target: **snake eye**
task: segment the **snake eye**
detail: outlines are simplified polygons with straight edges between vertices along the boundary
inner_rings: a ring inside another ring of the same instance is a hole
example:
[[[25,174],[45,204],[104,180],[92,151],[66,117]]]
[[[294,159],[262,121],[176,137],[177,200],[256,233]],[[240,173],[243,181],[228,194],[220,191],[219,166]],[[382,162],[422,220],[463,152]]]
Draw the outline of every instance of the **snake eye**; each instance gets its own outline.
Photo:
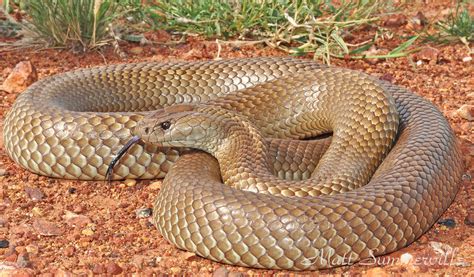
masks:
[[[171,125],[170,121],[166,121],[161,123],[161,127],[164,131],[165,130],[169,129]]]
[[[145,134],[148,134],[149,132],[149,127],[146,127],[144,130]]]

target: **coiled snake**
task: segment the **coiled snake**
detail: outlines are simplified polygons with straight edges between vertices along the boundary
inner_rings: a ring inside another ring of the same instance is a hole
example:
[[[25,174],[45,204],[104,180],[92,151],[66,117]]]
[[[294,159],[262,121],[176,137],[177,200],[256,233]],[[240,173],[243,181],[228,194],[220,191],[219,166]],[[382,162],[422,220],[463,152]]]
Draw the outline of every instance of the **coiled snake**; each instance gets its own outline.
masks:
[[[135,132],[154,142],[159,132],[162,136],[159,140],[164,146],[177,146],[176,142],[167,142],[167,130],[173,133],[173,139],[191,139],[196,146],[203,137],[214,137],[215,146],[201,145],[197,147],[214,153],[219,161],[205,153],[142,143],[133,145],[115,167],[113,178],[161,178],[167,174],[154,208],[154,218],[161,234],[179,247],[219,262],[252,267],[300,270],[326,268],[391,252],[410,244],[430,228],[452,201],[458,189],[462,168],[458,147],[451,128],[440,112],[429,102],[401,88],[355,71],[322,66],[310,61],[280,58],[257,58],[220,61],[128,64],[77,70],[41,80],[20,95],[5,120],[4,139],[7,152],[14,161],[35,173],[58,178],[93,180],[104,179],[109,164],[116,154],[131,137],[137,123],[147,115]],[[290,140],[317,136],[329,132],[333,132],[333,138],[313,141]],[[203,105],[168,107],[178,103],[207,103]],[[194,124],[179,124],[180,117]],[[184,140],[179,146],[193,146]],[[236,121],[236,112],[244,119]],[[157,112],[148,111],[169,107]],[[232,186],[223,185],[223,179]]]

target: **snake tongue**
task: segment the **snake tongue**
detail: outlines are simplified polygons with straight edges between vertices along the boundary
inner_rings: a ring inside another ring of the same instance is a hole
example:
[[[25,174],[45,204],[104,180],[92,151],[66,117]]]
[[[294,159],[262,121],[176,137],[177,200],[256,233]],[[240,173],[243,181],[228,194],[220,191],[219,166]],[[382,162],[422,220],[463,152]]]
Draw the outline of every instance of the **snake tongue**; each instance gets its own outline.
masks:
[[[121,158],[128,150],[130,148],[140,140],[140,137],[136,136],[133,136],[119,151],[116,157],[110,163],[106,172],[106,180],[107,178],[109,185],[112,180],[113,173],[113,169],[116,164]]]

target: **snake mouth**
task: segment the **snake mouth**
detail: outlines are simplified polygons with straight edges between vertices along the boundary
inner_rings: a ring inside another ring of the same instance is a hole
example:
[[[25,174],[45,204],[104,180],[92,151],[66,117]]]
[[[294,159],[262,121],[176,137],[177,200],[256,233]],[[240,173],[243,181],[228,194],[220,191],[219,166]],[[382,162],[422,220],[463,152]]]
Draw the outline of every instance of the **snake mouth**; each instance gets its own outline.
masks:
[[[119,151],[115,157],[111,162],[108,167],[106,173],[106,180],[107,180],[109,184],[112,180],[113,174],[113,170],[115,166],[118,162],[132,146],[136,144],[143,139],[138,136],[133,136]],[[189,141],[181,140],[179,141],[172,141],[172,143],[164,142],[158,143],[157,145],[161,147],[169,147],[182,148],[189,147],[185,144],[190,142]]]
[[[121,158],[130,148],[141,140],[139,136],[133,136],[119,151],[116,157],[110,163],[106,172],[106,178],[109,184],[112,180],[113,172],[113,168],[114,168],[116,164]]]

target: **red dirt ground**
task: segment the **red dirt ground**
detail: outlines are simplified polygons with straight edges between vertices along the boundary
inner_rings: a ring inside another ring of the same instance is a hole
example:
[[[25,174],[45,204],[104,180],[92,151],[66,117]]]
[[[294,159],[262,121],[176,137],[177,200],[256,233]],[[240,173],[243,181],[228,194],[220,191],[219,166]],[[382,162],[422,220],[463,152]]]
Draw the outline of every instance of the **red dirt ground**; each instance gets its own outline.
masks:
[[[42,273],[46,276],[71,273],[82,275],[99,274],[137,273],[148,274],[157,273],[180,274],[188,273],[223,276],[229,271],[232,276],[261,275],[293,276],[297,273],[250,269],[219,264],[177,249],[162,238],[146,218],[137,218],[136,212],[139,208],[150,207],[159,190],[159,181],[150,185],[150,181],[118,182],[113,187],[101,182],[57,180],[32,174],[12,162],[6,154],[0,134],[0,170],[4,169],[7,173],[0,177],[0,239],[9,240],[10,248],[0,248],[0,276],[4,266],[23,267],[15,272],[29,275]],[[473,183],[471,177],[474,172],[474,123],[460,117],[456,111],[464,104],[474,104],[474,86],[472,61],[462,61],[471,54],[462,43],[449,46],[433,46],[439,51],[437,58],[418,62],[420,56],[416,54],[399,59],[374,61],[360,60],[333,60],[334,65],[363,71],[405,87],[433,102],[444,114],[452,125],[462,147],[466,169],[462,186],[454,202],[441,218],[455,220],[454,228],[437,224],[417,241],[408,247],[387,256],[377,265],[366,265],[358,264],[312,273],[318,275],[339,274],[383,276],[390,273],[466,276],[474,276],[474,243],[473,226],[465,222],[468,216],[473,216]],[[216,57],[217,47],[215,42],[191,38],[184,44],[169,46],[142,46],[124,43],[121,48],[129,57],[121,59],[108,48],[102,54],[93,51],[84,55],[76,55],[64,50],[20,50],[0,53],[0,85],[18,62],[28,60],[37,68],[39,78],[74,69],[106,64],[143,61],[191,60],[212,59]],[[234,47],[224,45],[220,58],[241,57],[285,56],[285,53],[261,45]],[[4,116],[18,95],[0,91],[0,130],[2,130]],[[378,44],[379,50],[399,44],[402,36],[411,33],[409,26],[404,25],[396,29],[394,37]],[[445,257],[435,251],[437,241],[446,252],[446,245],[455,249],[450,265],[440,265],[438,260]],[[431,258],[431,264],[427,262],[416,265],[389,261],[401,257],[406,252],[417,258]],[[66,210],[83,216],[74,224],[65,218]],[[445,9],[446,3],[436,3],[424,15],[434,16],[437,9]],[[163,32],[149,32],[147,36],[165,40],[170,37]],[[41,230],[48,230],[53,235],[41,235]],[[415,8],[408,14],[413,15],[419,10]]]

